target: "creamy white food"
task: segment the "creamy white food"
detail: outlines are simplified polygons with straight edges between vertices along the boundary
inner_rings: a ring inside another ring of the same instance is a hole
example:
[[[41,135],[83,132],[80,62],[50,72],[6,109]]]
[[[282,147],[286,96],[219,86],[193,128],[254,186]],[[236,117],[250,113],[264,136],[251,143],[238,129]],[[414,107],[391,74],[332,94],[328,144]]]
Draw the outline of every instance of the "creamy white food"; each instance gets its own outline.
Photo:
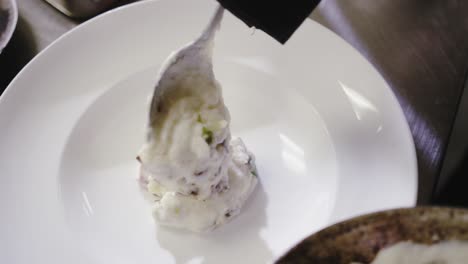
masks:
[[[224,104],[219,83],[213,77],[210,54],[196,53],[194,60],[188,54],[176,68],[170,65],[178,62],[177,58],[169,61],[163,78],[158,85],[164,82],[164,90],[156,94],[152,102],[147,140],[138,156],[141,166],[140,184],[152,203],[154,217],[160,224],[197,231],[210,230],[221,225],[237,215],[256,185],[257,179],[254,157],[239,138],[231,141],[229,112]]]
[[[432,245],[425,245],[408,242],[401,242],[384,249],[379,252],[376,258],[371,264],[463,264],[468,263],[468,242],[456,241],[445,241]]]

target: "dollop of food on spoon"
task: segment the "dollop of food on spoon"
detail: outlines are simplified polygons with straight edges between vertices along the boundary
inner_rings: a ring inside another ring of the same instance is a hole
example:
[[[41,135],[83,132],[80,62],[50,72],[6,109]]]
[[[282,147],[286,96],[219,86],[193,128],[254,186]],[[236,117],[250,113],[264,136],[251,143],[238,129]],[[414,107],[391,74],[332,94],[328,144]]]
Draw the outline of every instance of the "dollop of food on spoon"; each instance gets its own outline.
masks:
[[[229,111],[224,104],[221,87],[214,75],[212,61],[214,36],[222,19],[223,8],[219,7],[209,25],[198,39],[171,55],[162,68],[156,85],[151,103],[149,121],[146,141],[137,158],[141,165],[140,184],[147,198],[151,201],[154,218],[161,224],[200,232],[214,229],[236,216],[254,189],[258,180],[254,157],[247,149],[240,139],[231,140]]]

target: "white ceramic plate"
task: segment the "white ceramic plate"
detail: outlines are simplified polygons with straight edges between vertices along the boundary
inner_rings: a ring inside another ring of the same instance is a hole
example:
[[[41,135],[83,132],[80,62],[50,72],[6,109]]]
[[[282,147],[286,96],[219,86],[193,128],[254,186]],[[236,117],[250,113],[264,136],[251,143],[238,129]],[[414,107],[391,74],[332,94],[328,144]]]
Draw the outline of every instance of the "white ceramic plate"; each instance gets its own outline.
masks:
[[[417,185],[416,162],[412,139],[404,117],[394,96],[384,81],[365,59],[338,37],[309,19],[284,47],[260,31],[254,32],[230,14],[226,14],[215,47],[215,73],[223,86],[226,103],[231,110],[233,135],[241,136],[256,155],[262,185],[256,191],[241,215],[227,225],[211,233],[200,235],[154,226],[149,206],[140,195],[136,180],[138,172],[135,156],[143,140],[148,108],[146,104],[151,93],[159,66],[170,52],[193,39],[207,22],[216,5],[212,0],[166,0],[140,2],[99,16],[65,35],[36,57],[13,81],[0,100],[0,209],[0,263],[269,263],[309,234],[337,220],[376,210],[414,205]]]
[[[0,0],[0,54],[9,41],[12,36],[17,23],[18,15],[17,6],[15,0]]]

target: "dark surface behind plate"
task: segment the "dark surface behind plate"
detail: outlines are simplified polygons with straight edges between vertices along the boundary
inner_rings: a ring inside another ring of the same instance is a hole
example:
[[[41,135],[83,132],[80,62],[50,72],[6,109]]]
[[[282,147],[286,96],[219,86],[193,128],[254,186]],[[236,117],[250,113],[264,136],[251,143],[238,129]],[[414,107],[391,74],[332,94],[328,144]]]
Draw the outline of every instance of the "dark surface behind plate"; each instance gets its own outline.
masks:
[[[421,207],[409,209],[400,209],[371,214],[355,218],[329,227],[307,238],[280,259],[276,264],[299,264],[303,263],[326,264],[348,264],[354,261],[364,263],[370,263],[381,248],[403,241],[411,240],[418,243],[431,244],[443,240],[455,239],[460,240],[468,240],[468,210],[438,207]]]
[[[9,14],[8,10],[5,10],[0,8],[0,38],[1,38],[3,33],[7,26],[10,14]]]

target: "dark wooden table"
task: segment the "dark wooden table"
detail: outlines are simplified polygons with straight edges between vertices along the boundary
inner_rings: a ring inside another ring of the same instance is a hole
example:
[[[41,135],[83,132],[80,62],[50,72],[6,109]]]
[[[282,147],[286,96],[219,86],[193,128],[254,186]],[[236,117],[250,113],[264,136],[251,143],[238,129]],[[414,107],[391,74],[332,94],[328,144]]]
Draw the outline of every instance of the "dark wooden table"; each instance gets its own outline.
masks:
[[[464,80],[468,59],[468,1],[456,0],[324,0],[312,14],[311,18],[331,29],[347,41],[363,54],[380,72],[392,88],[402,106],[413,135],[417,151],[419,167],[419,180],[418,203],[423,205],[429,203],[441,169],[462,93]],[[35,0],[18,0],[20,15],[18,26],[11,43],[0,56],[0,66],[2,73],[0,80],[0,92],[4,89],[17,72],[36,54],[61,35],[80,23],[64,16],[43,1]],[[464,136],[459,136],[456,142],[450,145],[466,146]]]

